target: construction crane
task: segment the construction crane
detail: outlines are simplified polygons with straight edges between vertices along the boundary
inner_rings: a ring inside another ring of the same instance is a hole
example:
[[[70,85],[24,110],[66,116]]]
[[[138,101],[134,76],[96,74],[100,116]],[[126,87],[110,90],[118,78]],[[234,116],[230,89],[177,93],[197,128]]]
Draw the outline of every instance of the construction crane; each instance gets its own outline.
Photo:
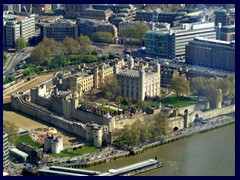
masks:
[[[26,8],[26,6],[23,6],[24,9],[28,17],[30,18],[30,16]]]

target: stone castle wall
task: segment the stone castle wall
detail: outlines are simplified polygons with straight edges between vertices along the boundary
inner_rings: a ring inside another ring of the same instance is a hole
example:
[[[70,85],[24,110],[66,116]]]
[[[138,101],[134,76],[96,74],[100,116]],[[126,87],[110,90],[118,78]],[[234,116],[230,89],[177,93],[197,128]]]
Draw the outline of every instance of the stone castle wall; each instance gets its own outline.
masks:
[[[235,112],[235,105],[232,105],[224,107],[217,109],[213,109],[205,111],[197,111],[190,113],[189,118],[189,122],[193,122],[194,121],[197,114],[200,116],[198,117],[206,118],[210,118],[226,114],[230,113]]]
[[[75,109],[74,111],[73,109],[72,118],[73,118],[80,121],[84,123],[87,123],[93,121],[100,125],[105,125],[109,126],[109,131],[112,132],[115,127],[115,123],[114,123],[115,121],[113,117],[111,118],[102,117],[94,115],[88,112],[85,112],[81,110]]]
[[[49,111],[46,109],[38,106],[32,103],[22,100],[21,95],[16,96],[12,95],[11,98],[12,104],[11,102],[12,109],[21,111],[22,112],[32,116],[44,122],[52,125],[74,134],[81,137],[85,138],[86,130],[85,124],[83,124],[79,122],[73,122],[69,120],[67,120],[61,117],[55,115],[50,111]]]

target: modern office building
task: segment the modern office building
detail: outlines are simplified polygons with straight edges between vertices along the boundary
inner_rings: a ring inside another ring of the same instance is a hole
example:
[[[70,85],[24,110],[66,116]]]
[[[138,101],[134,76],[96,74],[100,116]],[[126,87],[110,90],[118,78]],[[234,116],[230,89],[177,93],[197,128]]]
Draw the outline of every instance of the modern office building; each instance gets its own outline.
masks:
[[[70,18],[74,19],[80,17],[80,12],[82,12],[86,9],[90,7],[90,4],[64,4],[65,18]]]
[[[222,26],[234,25],[235,23],[235,9],[230,9],[232,10],[218,10],[214,12],[215,16],[216,16],[215,21],[215,25],[217,26],[219,22],[220,24],[221,22]]]
[[[4,167],[8,166],[9,162],[9,147],[8,138],[8,134],[7,133],[3,133],[3,167]]]
[[[136,7],[134,5],[130,4],[92,4],[92,8],[96,9],[101,10],[111,9],[114,13],[120,13],[121,11],[121,10],[125,9],[129,9],[134,14],[135,11],[136,13]]]
[[[20,26],[20,32],[21,36],[25,38],[27,40],[32,37],[35,36],[35,14],[31,14],[33,15],[29,15],[29,17],[23,16],[16,16],[16,20],[19,22]]]
[[[48,23],[43,25],[41,30],[42,30],[41,34],[42,38],[52,38],[56,41],[60,42],[64,40],[65,37],[71,37],[76,40],[78,37],[78,26],[75,24],[77,23],[70,20],[64,19],[58,19],[58,20],[52,23]]]
[[[35,15],[33,14],[28,17],[26,16],[17,16],[11,15],[7,14],[9,15],[5,15],[3,19],[3,37],[4,41],[3,43],[5,48],[15,48],[15,42],[17,38],[21,36],[27,40],[28,41],[31,37],[35,36]]]
[[[62,8],[64,6],[61,4],[52,4],[52,10],[54,10]]]
[[[186,47],[186,60],[185,62],[189,64],[207,67],[217,69],[235,72],[235,41],[229,42],[225,41],[215,40],[203,38],[198,37],[191,41],[189,43]]]
[[[136,13],[136,15],[135,20],[138,21],[146,21],[151,22],[149,21],[156,22],[163,22],[172,23],[174,20],[176,16],[176,12],[162,12],[161,9],[157,9],[153,11],[151,10],[147,11],[143,10],[138,10]]]
[[[102,20],[108,22],[110,17],[111,17],[113,13],[114,12],[109,9],[103,10],[97,10],[90,7],[88,8],[83,11],[79,13],[79,17],[82,18],[93,19],[98,20]]]
[[[231,26],[227,26],[219,27],[217,30],[217,40],[230,41],[228,42],[235,40],[235,25],[229,25]]]
[[[34,14],[43,14],[48,13],[52,11],[52,4],[33,4],[33,9],[32,10]]]
[[[148,66],[148,62],[145,68],[143,64],[139,64],[139,67],[135,66],[134,61],[132,57],[127,57],[128,62],[127,65],[127,69],[123,70],[119,73],[117,73],[117,78],[119,82],[120,90],[120,95],[125,98],[129,98],[135,101],[140,99],[141,100],[146,100],[144,99],[150,97],[154,98],[156,96],[160,96],[160,64],[156,62],[156,64],[152,66]],[[116,70],[119,67],[115,67]]]
[[[90,7],[90,4],[64,4],[64,9],[66,13],[69,12],[81,12],[85,10],[86,8]]]
[[[172,27],[174,27],[178,26],[183,23],[188,23],[205,22],[209,21],[212,22],[214,21],[213,16],[213,11],[203,10],[205,11],[193,9],[182,9],[176,12],[165,12],[160,9],[156,9],[156,10],[152,11],[154,10],[145,11],[147,10],[138,10],[136,13],[136,15],[135,20],[138,21],[157,22],[165,22],[170,23]]]
[[[8,11],[13,13],[16,12],[21,12],[21,8],[22,8],[21,4],[3,4],[3,11]]]
[[[16,21],[12,20],[7,21],[9,20],[3,22],[4,27],[3,28],[3,42],[4,40],[3,44],[5,48],[15,48],[15,42],[18,37],[20,37],[20,24]]]
[[[118,36],[118,30],[115,25],[112,25],[111,23],[103,21],[96,20],[90,19],[79,18],[77,19],[78,31],[78,36],[82,35],[86,35],[90,37],[96,32],[100,31],[104,32],[108,32],[112,34],[114,38],[117,38]]]
[[[94,4],[93,3],[92,8],[100,10],[105,10],[110,9],[114,14],[111,16],[110,21],[113,24],[117,27],[118,27],[119,23],[125,20],[129,21],[133,21],[135,19],[136,13],[136,7],[134,5],[130,4]]]
[[[190,23],[182,24],[182,26],[169,29],[162,30],[156,31],[147,31],[145,39],[146,53],[153,55],[171,59],[175,59],[182,58],[185,56],[185,47],[188,43],[188,42],[192,40],[196,37],[203,37],[212,39],[216,39],[216,31],[214,27],[214,22],[210,23],[211,22],[205,22],[201,23]]]

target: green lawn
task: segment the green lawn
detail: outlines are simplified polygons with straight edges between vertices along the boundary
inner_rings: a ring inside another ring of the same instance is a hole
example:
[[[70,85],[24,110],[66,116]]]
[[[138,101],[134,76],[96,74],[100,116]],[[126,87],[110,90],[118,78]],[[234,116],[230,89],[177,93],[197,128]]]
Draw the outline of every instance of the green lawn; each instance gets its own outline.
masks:
[[[176,95],[175,94],[170,96],[169,96],[163,99],[162,99],[161,103],[162,107],[164,105],[173,105],[173,107],[178,108],[190,105],[195,104],[198,102],[190,98],[181,96],[181,98],[180,96],[177,102],[176,97]]]
[[[111,113],[115,112],[115,110],[107,107],[102,106],[104,107],[101,107],[102,110],[109,111]]]
[[[99,150],[99,148],[95,147],[88,147],[84,148],[75,150],[67,149],[63,150],[61,153],[57,154],[50,153],[49,155],[52,157],[56,158],[61,157],[72,157],[85,154],[93,152]]]
[[[16,143],[24,143],[31,146],[35,148],[39,148],[43,145],[37,142],[34,142],[29,135],[21,135],[23,136],[19,136],[16,141]]]
[[[97,61],[97,58],[95,56],[91,55],[72,55],[68,56],[68,57],[71,63],[72,62],[87,63],[91,63]]]
[[[79,102],[80,105],[85,104],[85,101],[84,101],[80,99]]]
[[[181,98],[180,96],[177,102],[176,97],[176,95],[174,94],[172,95],[171,95],[162,99],[161,102],[157,101],[145,101],[146,105],[149,106],[159,106],[161,104],[162,106],[167,105],[173,105],[174,108],[179,108],[190,105],[195,104],[198,102],[190,98],[181,96]],[[121,103],[121,105],[120,103],[121,108],[128,108],[128,106]],[[131,104],[130,107],[136,108],[136,104]]]

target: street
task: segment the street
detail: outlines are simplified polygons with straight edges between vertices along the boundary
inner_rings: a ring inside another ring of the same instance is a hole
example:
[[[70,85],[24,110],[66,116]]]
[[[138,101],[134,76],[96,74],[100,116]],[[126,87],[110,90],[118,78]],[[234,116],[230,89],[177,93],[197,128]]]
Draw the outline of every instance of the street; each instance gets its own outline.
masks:
[[[15,71],[15,66],[30,56],[31,52],[32,51],[34,47],[29,47],[26,49],[21,51],[14,54],[15,53],[7,54],[8,58],[6,63],[3,67],[3,76],[8,77],[12,75]]]

